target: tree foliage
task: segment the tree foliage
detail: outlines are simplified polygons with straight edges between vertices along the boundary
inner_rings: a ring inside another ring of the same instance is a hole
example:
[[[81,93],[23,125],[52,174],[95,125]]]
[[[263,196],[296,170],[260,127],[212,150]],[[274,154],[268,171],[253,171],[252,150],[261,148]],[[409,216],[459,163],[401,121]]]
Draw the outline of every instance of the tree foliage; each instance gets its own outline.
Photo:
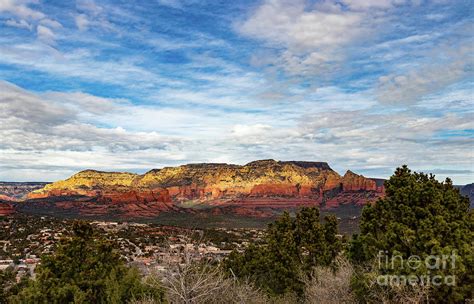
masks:
[[[0,304],[3,304],[8,303],[8,298],[12,295],[17,293],[19,289],[21,289],[25,284],[25,280],[23,280],[18,283],[16,283],[15,272],[14,272],[12,267],[8,267],[8,268],[4,270],[0,270]]]
[[[469,200],[462,196],[449,179],[443,182],[436,180],[434,175],[428,175],[421,173],[411,172],[406,165],[396,169],[395,173],[385,182],[386,196],[378,200],[375,204],[366,206],[363,211],[360,224],[360,235],[354,237],[351,245],[350,254],[353,260],[359,262],[367,262],[382,253],[384,258],[388,257],[401,256],[405,262],[411,257],[417,257],[424,262],[428,256],[438,257],[449,256],[454,253],[456,257],[454,268],[449,262],[445,268],[441,265],[435,269],[431,269],[423,262],[417,267],[410,267],[405,263],[400,263],[400,259],[394,263],[381,263],[378,270],[383,274],[412,275],[446,276],[451,275],[456,275],[456,286],[448,286],[444,283],[440,286],[432,286],[431,296],[435,301],[452,303],[462,301],[466,298],[471,297],[474,289],[474,256],[473,252],[474,236],[474,219],[473,214],[469,207]],[[431,265],[436,261],[432,260]]]
[[[233,252],[226,261],[225,267],[238,277],[253,279],[259,287],[274,295],[290,293],[302,294],[304,283],[300,274],[310,275],[314,266],[319,265],[330,265],[341,249],[341,241],[336,237],[337,229],[337,219],[333,216],[326,217],[324,225],[320,223],[320,215],[318,208],[303,208],[293,218],[286,212],[277,220],[269,225],[263,246],[252,245],[248,247],[244,253]]]
[[[76,222],[73,228],[73,237],[63,241],[52,255],[43,257],[41,264],[37,269],[37,275],[36,280],[31,280],[26,288],[20,291],[18,295],[11,298],[12,303],[124,303],[133,298],[147,293],[159,300],[163,297],[162,292],[158,289],[151,289],[141,282],[140,276],[137,270],[126,266],[124,262],[114,250],[111,244],[95,234],[91,226],[82,222]]]

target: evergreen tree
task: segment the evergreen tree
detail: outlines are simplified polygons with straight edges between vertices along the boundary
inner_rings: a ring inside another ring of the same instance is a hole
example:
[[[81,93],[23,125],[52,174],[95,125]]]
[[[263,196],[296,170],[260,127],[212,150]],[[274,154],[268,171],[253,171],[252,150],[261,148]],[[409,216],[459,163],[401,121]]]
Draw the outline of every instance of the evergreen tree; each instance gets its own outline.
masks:
[[[309,275],[315,265],[330,265],[341,248],[341,241],[336,237],[337,229],[337,222],[334,216],[325,217],[325,224],[320,224],[320,216],[318,208],[302,208],[293,219],[286,211],[278,220],[269,225],[263,246],[252,245],[248,247],[244,253],[233,252],[225,262],[225,266],[236,276],[244,278],[251,277],[257,285],[274,295],[289,293],[303,294],[302,274]]]
[[[0,272],[0,304],[4,304],[7,303],[7,300],[12,291],[13,286],[15,286],[15,275],[12,269],[10,267],[6,269],[1,271]]]
[[[42,257],[42,264],[38,266],[36,280],[31,280],[26,288],[20,291],[18,295],[12,297],[11,302],[18,303],[124,303],[133,298],[147,294],[159,300],[163,299],[162,291],[148,288],[142,282],[137,270],[126,266],[124,262],[114,250],[112,245],[95,234],[91,226],[82,222],[76,222],[73,228],[73,237],[62,242],[52,255]]]
[[[474,255],[473,251],[474,237],[474,217],[467,198],[462,196],[449,179],[444,182],[437,181],[434,176],[410,171],[406,165],[397,169],[394,174],[389,180],[385,182],[386,196],[372,205],[368,205],[364,208],[360,225],[360,235],[354,237],[351,245],[350,254],[353,260],[359,262],[366,262],[381,255],[382,262],[379,268],[380,274],[412,275],[433,277],[439,275],[445,278],[450,275],[454,275],[456,280],[456,286],[441,285],[432,287],[431,297],[438,302],[447,302],[451,303],[460,302],[467,298],[472,298],[474,287]],[[441,258],[445,255],[450,257],[446,265],[441,264],[437,265],[435,258]],[[407,264],[409,257],[419,257],[420,262]],[[455,254],[455,266],[452,265],[451,254]],[[394,256],[402,257],[391,260]]]

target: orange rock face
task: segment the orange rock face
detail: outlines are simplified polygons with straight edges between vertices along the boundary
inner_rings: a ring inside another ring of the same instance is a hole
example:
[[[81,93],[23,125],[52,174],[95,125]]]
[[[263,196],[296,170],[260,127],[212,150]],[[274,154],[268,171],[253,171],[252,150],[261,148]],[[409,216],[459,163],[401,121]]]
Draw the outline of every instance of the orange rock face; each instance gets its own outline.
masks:
[[[141,203],[158,202],[167,203],[171,203],[171,200],[167,190],[165,189],[156,189],[152,190],[147,190],[143,191],[133,190],[125,192],[108,192],[95,194],[105,200],[109,200],[112,204],[123,203],[135,203],[133,202]]]
[[[324,182],[324,184],[322,188],[321,187],[321,192],[333,189],[339,187],[341,183],[341,177],[338,175],[330,175]]]
[[[253,187],[250,192],[250,196],[257,197],[279,196],[298,197],[300,196],[299,189],[298,185],[286,184],[260,184]]]
[[[345,174],[342,179],[342,183],[343,191],[357,191],[361,190],[370,191],[377,191],[377,186],[375,181],[364,177],[362,175],[358,175],[349,170]]]
[[[15,213],[15,210],[11,203],[4,202],[0,202],[0,216],[7,216],[12,214]]]
[[[11,197],[6,195],[0,194],[0,200],[9,201],[14,201],[15,199]]]
[[[269,213],[262,208],[280,210],[307,206],[336,207],[340,204],[362,204],[381,195],[383,188],[377,187],[375,181],[349,171],[342,177],[323,162],[287,162],[271,160],[254,161],[244,166],[224,164],[193,164],[152,170],[142,175],[118,172],[103,172],[88,170],[77,173],[67,180],[55,182],[30,193],[27,198],[32,202],[40,201],[58,208],[69,208],[83,214],[116,214],[133,217],[153,217],[162,212],[175,211],[191,212],[197,208],[201,210],[210,209],[212,213],[233,212],[240,214],[253,214],[257,216]]]

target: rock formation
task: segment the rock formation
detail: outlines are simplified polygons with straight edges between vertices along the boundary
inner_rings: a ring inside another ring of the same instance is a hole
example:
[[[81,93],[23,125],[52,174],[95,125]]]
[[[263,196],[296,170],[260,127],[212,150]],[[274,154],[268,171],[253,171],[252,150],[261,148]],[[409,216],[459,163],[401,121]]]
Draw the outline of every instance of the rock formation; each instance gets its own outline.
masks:
[[[342,185],[343,191],[357,191],[362,190],[373,191],[377,191],[377,186],[375,181],[371,179],[366,178],[361,175],[358,175],[349,170],[345,173],[345,174],[342,179]]]
[[[324,162],[259,160],[242,166],[238,165],[206,163],[185,165],[152,170],[142,175],[118,172],[103,172],[92,170],[82,171],[63,181],[55,182],[28,194],[28,203],[73,210],[83,215],[103,215],[112,214],[135,217],[151,217],[166,211],[184,212],[211,211],[216,214],[225,212],[247,215],[271,214],[271,210],[289,209],[310,205],[333,209],[341,204],[364,204],[380,196],[383,189],[377,186],[375,181],[349,171],[342,177]]]
[[[14,201],[23,199],[27,194],[35,190],[41,189],[42,188],[49,183],[41,182],[0,182],[0,200]]]
[[[8,201],[6,201],[1,198],[0,199],[0,216],[7,216],[12,214],[16,211],[15,210],[12,204]]]

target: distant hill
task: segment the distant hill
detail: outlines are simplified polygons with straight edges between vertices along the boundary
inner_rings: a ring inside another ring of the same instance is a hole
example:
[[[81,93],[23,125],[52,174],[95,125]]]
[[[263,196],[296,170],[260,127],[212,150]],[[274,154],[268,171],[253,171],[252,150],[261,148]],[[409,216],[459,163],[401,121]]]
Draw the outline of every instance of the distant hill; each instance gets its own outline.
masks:
[[[43,182],[0,182],[0,216],[9,215],[15,213],[15,205],[13,202],[25,199],[28,193],[42,188],[49,183]]]
[[[45,182],[0,182],[0,199],[12,201],[19,200],[23,199],[29,193],[35,190],[41,189],[49,183]]]
[[[471,208],[474,208],[474,183],[471,183],[464,186],[461,186],[460,189],[461,194],[462,194],[468,197],[470,201],[470,204]]]

